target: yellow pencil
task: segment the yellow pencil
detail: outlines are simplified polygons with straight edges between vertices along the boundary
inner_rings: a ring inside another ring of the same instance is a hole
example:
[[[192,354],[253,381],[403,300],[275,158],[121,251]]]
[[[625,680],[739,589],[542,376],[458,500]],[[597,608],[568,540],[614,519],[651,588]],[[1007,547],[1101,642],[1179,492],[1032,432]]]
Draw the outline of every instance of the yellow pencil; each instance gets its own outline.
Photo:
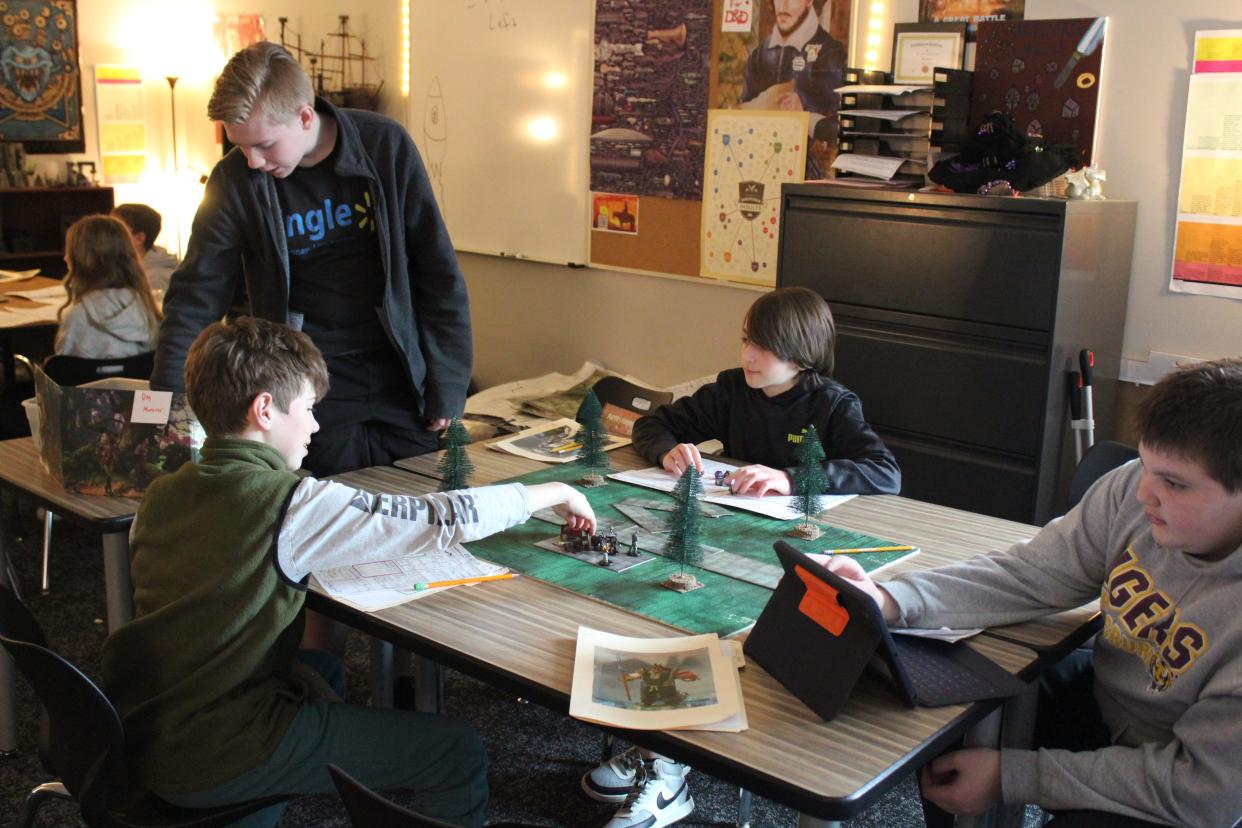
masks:
[[[579,449],[583,446],[580,442],[574,442],[555,447],[549,450],[553,453],[563,453]]]
[[[515,578],[515,574],[511,572],[506,573],[433,582],[419,583],[415,584],[415,590],[420,591],[435,588],[507,579]]]
[[[824,550],[822,554],[850,554],[880,552],[901,551],[910,551],[916,548],[908,545],[893,545],[891,546],[865,547],[863,548],[848,548]]]

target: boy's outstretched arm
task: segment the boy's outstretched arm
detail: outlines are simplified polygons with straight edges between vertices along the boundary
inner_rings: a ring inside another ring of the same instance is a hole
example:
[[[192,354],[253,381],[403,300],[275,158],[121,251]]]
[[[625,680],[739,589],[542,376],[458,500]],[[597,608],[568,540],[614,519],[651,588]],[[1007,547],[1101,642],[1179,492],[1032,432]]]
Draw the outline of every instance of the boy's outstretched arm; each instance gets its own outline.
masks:
[[[532,512],[551,507],[558,515],[565,519],[570,529],[585,529],[593,533],[596,529],[596,519],[592,508],[583,494],[569,485],[558,482],[552,482],[527,486],[527,494]]]
[[[886,622],[891,625],[899,619],[899,606],[887,591],[870,577],[859,563],[851,559],[840,556],[829,557],[812,553],[811,558],[821,563],[828,569],[843,578],[850,581],[874,600],[881,610]]]

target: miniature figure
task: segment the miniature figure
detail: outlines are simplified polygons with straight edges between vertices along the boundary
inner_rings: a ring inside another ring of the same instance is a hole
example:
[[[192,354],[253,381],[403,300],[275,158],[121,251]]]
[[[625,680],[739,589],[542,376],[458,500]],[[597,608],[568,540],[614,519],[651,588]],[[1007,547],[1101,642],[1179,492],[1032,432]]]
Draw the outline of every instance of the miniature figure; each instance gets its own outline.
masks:
[[[714,472],[715,485],[718,487],[723,487],[724,483],[725,472],[719,469]]]
[[[638,536],[636,532],[631,532],[630,546],[627,554],[632,557],[639,557],[638,544]]]
[[[1106,179],[1106,173],[1104,170],[1094,166],[1089,166],[1083,169],[1083,174],[1088,184],[1088,192],[1086,196],[1087,200],[1106,200],[1102,190],[1102,184]]]

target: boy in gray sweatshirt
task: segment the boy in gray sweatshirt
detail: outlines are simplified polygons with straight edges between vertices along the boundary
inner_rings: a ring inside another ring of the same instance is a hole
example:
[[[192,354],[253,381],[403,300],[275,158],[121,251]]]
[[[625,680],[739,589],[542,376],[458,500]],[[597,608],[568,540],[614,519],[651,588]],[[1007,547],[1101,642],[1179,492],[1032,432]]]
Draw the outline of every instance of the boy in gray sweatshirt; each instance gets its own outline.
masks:
[[[980,813],[998,802],[1036,804],[1059,813],[1055,825],[1143,825],[1234,826],[1242,817],[1242,765],[1236,753],[1242,738],[1242,625],[1238,621],[1242,582],[1242,358],[1192,364],[1163,378],[1143,401],[1138,411],[1139,458],[1099,479],[1076,508],[1045,526],[1032,540],[958,564],[873,583],[852,560],[832,558],[830,569],[854,580],[875,599],[889,623],[914,627],[983,627],[1018,622],[1076,607],[1098,595],[1104,626],[1093,647],[1093,675],[1080,676],[1101,734],[1097,744],[1082,745],[1084,728],[1061,723],[1058,744],[1077,736],[1078,749],[965,749],[943,755],[924,768],[921,781],[925,798],[951,813]],[[1054,715],[1063,713],[1066,700],[1058,699]]]

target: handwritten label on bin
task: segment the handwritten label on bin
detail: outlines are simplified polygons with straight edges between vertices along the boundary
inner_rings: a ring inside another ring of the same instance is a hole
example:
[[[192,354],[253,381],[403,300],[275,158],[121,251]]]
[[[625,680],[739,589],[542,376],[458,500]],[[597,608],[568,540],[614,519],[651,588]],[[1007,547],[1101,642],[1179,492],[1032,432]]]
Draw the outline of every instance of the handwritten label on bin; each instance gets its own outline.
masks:
[[[753,12],[753,0],[724,0],[723,4],[722,25],[722,32],[750,32],[752,28]]]
[[[172,401],[173,392],[167,391],[137,390],[134,394],[134,403],[130,419],[130,423],[143,423],[161,425],[166,425],[169,419]]]

